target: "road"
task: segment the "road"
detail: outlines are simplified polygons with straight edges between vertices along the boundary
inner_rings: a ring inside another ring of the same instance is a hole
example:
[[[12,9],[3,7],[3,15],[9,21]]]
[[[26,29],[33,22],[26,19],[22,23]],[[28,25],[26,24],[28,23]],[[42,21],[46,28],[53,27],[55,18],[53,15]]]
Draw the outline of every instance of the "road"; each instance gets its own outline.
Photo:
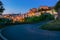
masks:
[[[9,26],[11,27],[8,26],[7,28],[3,29],[1,33],[3,33],[1,34],[9,40],[60,40],[60,31],[51,31],[39,29],[39,25],[40,27],[41,25],[47,23],[45,22],[41,22],[43,23],[30,24],[25,24],[19,25]]]

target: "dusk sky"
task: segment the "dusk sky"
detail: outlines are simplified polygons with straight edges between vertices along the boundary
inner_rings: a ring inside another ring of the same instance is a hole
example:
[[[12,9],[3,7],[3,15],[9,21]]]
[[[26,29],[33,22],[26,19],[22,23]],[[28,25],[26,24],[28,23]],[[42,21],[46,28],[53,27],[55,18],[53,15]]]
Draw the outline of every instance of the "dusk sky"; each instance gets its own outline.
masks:
[[[4,14],[13,13],[20,13],[20,12],[24,13],[28,12],[29,9],[34,8],[39,8],[41,6],[54,6],[57,2],[59,0],[0,0],[3,2],[4,6],[5,9]]]

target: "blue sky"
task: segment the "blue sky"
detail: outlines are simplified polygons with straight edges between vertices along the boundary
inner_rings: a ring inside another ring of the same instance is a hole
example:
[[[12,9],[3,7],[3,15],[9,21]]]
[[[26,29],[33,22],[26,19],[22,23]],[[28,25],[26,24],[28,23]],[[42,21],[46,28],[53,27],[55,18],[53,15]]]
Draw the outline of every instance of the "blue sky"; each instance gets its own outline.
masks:
[[[29,12],[27,11],[31,8],[39,8],[41,6],[54,6],[57,2],[59,0],[0,0],[3,2],[4,6],[5,9],[4,14],[17,13],[23,12],[21,13]]]

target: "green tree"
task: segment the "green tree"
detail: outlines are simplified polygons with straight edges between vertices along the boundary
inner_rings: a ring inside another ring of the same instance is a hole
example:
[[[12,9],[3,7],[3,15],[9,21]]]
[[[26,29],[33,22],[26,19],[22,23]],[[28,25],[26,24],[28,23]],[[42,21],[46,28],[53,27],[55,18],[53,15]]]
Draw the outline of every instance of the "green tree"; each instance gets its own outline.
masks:
[[[40,15],[39,19],[41,20],[39,21],[44,21],[53,20],[54,18],[54,16],[49,13],[42,13],[44,14]]]
[[[60,7],[60,0],[59,0],[55,6],[55,11],[58,12],[58,10]]]
[[[3,4],[0,0],[0,14],[1,16],[4,10],[5,10],[3,6]]]
[[[58,18],[57,16],[58,20],[60,20],[60,0],[59,0],[55,6],[55,10],[58,14]]]

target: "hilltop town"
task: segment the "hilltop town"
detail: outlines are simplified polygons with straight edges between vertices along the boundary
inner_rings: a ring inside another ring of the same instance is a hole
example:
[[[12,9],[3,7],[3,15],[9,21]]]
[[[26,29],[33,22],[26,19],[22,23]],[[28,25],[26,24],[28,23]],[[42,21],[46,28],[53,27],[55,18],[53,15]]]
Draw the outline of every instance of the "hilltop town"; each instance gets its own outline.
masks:
[[[5,8],[3,7],[3,3],[0,1],[0,40],[60,40],[59,36],[60,37],[60,0],[56,4],[55,6],[48,6],[49,4],[47,6],[41,6],[39,3],[40,7],[37,8],[32,8],[28,10],[26,13],[23,14],[23,13],[20,13],[18,14],[16,13],[16,14],[12,13],[11,14],[2,14],[4,12]],[[23,0],[19,0],[19,2]],[[41,2],[38,0],[38,2]],[[48,2],[49,0],[47,0]],[[29,1],[30,2],[31,0]],[[44,1],[45,2],[46,0]],[[19,4],[19,5],[21,5]],[[14,0],[15,1],[15,0]],[[52,1],[53,1],[53,0]],[[55,0],[54,0],[55,1]],[[47,2],[46,3],[47,3]],[[36,5],[35,5],[36,6]],[[11,8],[12,9],[12,8]],[[20,11],[20,10],[19,10]]]
[[[58,12],[56,11],[55,10],[55,6],[50,7],[48,6],[41,6],[37,8],[32,8],[28,10],[30,11],[27,11],[27,12],[23,14],[22,13],[16,14],[11,13],[13,14],[4,14],[0,15],[0,18],[6,18],[13,21],[14,24],[16,21],[19,22],[24,22],[25,20],[25,18],[37,16],[35,17],[38,17],[43,14],[47,13],[52,15],[56,18],[58,16]],[[2,5],[2,2],[0,2],[0,6],[1,4]],[[2,9],[3,11],[3,8]],[[0,12],[0,14],[1,14],[1,13]],[[2,6],[1,6],[1,7],[2,7]]]
[[[24,22],[24,18],[27,17],[39,16],[43,13],[49,13],[53,15],[57,15],[57,12],[55,12],[54,7],[42,6],[38,7],[40,8],[34,8],[30,9],[27,13],[23,14],[6,14],[0,15],[0,19],[1,17],[11,19],[12,19],[14,23],[16,21],[23,22]]]

